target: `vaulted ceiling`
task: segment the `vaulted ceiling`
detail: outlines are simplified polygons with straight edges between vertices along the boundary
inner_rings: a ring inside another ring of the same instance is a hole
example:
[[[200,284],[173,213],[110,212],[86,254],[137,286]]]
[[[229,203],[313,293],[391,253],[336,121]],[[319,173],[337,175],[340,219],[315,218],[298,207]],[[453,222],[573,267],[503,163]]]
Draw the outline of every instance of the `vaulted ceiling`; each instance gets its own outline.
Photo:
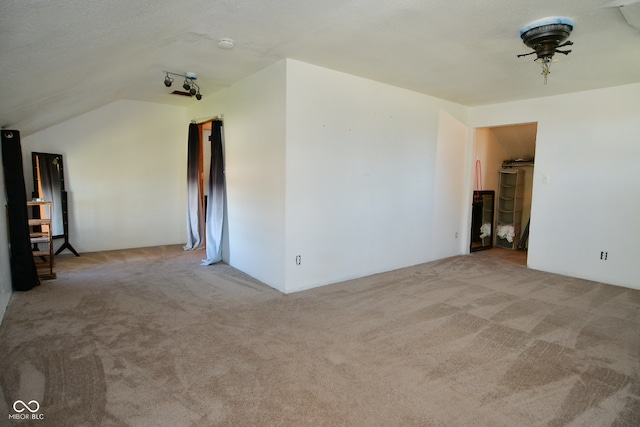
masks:
[[[291,58],[390,84],[470,106],[545,96],[640,82],[640,32],[637,19],[640,5],[636,0],[539,0],[535,1],[513,0],[326,0],[322,2],[283,0],[269,2],[262,0],[108,0],[3,0],[0,4],[0,124],[28,134],[122,98],[180,105],[198,102],[193,98],[174,96],[163,84],[164,70],[177,73],[194,72],[205,97],[283,58]],[[516,55],[530,51],[519,38],[519,30],[531,21],[556,14],[574,19],[573,52],[554,64],[546,86],[533,56],[518,59]],[[236,47],[228,51],[217,47],[220,38],[233,38]]]

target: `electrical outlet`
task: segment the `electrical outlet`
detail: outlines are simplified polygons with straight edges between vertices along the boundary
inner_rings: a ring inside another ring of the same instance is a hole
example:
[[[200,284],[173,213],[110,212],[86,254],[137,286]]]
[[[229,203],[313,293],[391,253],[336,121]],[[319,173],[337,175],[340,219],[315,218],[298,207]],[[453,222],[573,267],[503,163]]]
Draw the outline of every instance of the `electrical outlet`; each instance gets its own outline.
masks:
[[[297,255],[295,259],[296,265],[301,265],[301,255]]]
[[[459,233],[457,232],[455,232],[455,237],[456,239],[459,238]]]
[[[604,251],[601,251],[600,255],[600,259],[603,260],[607,260],[608,256],[608,252]]]

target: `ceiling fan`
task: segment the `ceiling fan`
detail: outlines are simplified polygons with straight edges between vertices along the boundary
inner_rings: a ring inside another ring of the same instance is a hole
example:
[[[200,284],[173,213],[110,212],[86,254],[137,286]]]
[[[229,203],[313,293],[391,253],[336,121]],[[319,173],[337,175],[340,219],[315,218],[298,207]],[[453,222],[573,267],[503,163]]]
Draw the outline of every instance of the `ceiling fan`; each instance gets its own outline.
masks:
[[[547,78],[550,73],[550,64],[558,60],[553,58],[556,53],[560,53],[567,56],[571,51],[570,49],[558,49],[573,45],[568,39],[574,27],[574,20],[568,17],[558,16],[551,16],[534,21],[524,27],[520,31],[520,35],[524,44],[534,50],[531,52],[517,55],[518,58],[536,54],[535,62],[539,63],[542,67],[542,74],[544,77],[544,83],[547,84]],[[600,7],[603,8],[618,8],[626,21],[631,27],[640,30],[640,0],[614,0]]]
[[[568,55],[572,50],[562,50],[558,48],[574,45],[568,39],[574,26],[574,22],[570,17],[555,16],[551,16],[534,21],[524,27],[520,31],[520,35],[525,45],[532,49],[532,52],[517,55],[518,58],[530,55],[536,54],[536,62],[542,66],[542,74],[544,77],[544,83],[547,84],[547,78],[550,73],[550,64],[555,61],[552,57],[557,53]]]

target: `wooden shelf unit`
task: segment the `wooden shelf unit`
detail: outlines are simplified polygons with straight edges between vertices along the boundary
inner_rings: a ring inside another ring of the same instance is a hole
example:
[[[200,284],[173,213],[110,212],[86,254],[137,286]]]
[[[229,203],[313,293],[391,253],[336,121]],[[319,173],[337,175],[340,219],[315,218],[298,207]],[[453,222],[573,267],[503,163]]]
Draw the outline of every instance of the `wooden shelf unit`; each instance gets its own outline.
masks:
[[[38,209],[32,209],[32,213],[34,217],[29,219],[28,223],[30,231],[30,242],[32,247],[32,251],[39,279],[55,279],[57,274],[53,271],[54,261],[54,256],[52,230],[52,221],[51,217],[52,211],[52,203],[48,201],[29,201],[26,206]]]

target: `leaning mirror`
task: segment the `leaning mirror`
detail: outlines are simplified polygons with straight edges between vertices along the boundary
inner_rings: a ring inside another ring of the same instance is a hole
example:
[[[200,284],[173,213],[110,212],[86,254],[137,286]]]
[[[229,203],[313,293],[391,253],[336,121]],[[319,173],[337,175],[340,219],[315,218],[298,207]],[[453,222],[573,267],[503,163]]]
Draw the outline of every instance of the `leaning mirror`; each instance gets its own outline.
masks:
[[[51,214],[52,224],[52,234],[54,238],[64,238],[64,243],[58,250],[56,254],[60,253],[63,249],[68,249],[77,256],[78,255],[74,248],[69,244],[68,219],[67,194],[65,190],[64,179],[63,155],[59,154],[32,152],[32,159],[34,190],[32,197],[35,199],[39,199],[52,202],[52,210]]]
[[[494,203],[495,191],[474,191],[473,197],[472,214],[471,239],[470,252],[487,249],[493,248],[493,233],[492,233],[494,214]]]
[[[64,189],[63,160],[62,155],[58,154],[32,152],[34,188],[33,197],[52,202],[52,233],[54,238],[58,238],[64,236],[64,231],[62,213],[62,196]]]

